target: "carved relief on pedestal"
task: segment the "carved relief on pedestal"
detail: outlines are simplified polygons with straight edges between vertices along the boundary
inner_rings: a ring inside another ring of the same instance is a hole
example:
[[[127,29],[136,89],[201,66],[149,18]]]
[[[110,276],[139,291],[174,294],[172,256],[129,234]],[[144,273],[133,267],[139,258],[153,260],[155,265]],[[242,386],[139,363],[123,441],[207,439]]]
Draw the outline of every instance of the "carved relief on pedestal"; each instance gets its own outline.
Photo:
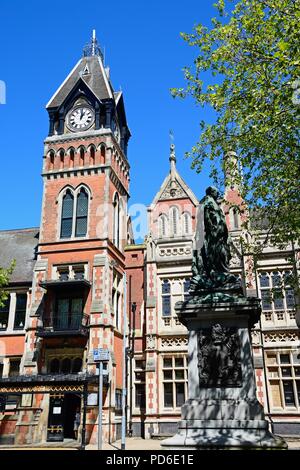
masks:
[[[199,382],[200,386],[209,387],[240,387],[242,384],[241,359],[240,354],[240,339],[236,328],[230,327],[224,327],[219,324],[215,324],[210,328],[201,329],[198,333],[198,356]]]

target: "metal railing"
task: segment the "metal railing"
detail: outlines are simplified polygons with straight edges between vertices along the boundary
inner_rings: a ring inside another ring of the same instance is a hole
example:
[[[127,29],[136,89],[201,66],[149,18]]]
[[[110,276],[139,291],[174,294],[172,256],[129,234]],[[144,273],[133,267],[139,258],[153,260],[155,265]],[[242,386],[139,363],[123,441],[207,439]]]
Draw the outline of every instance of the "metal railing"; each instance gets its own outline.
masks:
[[[50,318],[43,318],[43,328],[50,328],[54,331],[77,331],[88,325],[88,316],[83,313],[66,312],[62,313],[54,313]]]

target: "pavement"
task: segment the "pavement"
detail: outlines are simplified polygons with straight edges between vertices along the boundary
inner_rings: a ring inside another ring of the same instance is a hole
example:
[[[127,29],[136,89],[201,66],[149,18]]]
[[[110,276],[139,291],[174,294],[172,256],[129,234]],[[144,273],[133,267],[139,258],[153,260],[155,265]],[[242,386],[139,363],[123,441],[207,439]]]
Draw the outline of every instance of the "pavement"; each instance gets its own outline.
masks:
[[[44,443],[34,446],[30,445],[18,446],[9,446],[1,445],[0,450],[78,450],[78,443],[73,440],[66,440],[62,443]],[[146,450],[161,451],[161,439],[152,439],[130,438],[126,438],[125,446],[125,450],[131,451],[134,450]],[[300,449],[300,436],[291,437],[285,438],[288,444],[288,449],[293,450]],[[121,442],[120,440],[110,444],[103,442],[103,451],[116,451],[121,450]],[[97,445],[87,445],[85,450],[97,450]]]

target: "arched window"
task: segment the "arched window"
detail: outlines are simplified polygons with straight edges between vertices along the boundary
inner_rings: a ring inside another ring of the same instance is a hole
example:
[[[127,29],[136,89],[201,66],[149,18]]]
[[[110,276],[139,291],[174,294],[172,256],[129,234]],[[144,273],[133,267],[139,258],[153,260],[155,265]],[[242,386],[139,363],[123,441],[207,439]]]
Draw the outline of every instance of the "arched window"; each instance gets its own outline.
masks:
[[[71,149],[70,150],[70,168],[73,168],[74,166],[75,153],[73,148]]]
[[[54,168],[54,160],[55,156],[53,151],[51,151],[49,157],[49,170],[53,170]]]
[[[59,153],[60,161],[60,169],[63,169],[64,165],[64,151],[62,150],[61,149]]]
[[[90,165],[94,165],[95,163],[95,150],[94,146],[91,146],[90,149]]]
[[[62,207],[61,228],[61,238],[68,238],[72,236],[73,216],[74,198],[70,191],[68,190],[64,196],[63,198]]]
[[[118,194],[115,194],[113,205],[113,241],[116,246],[119,247],[120,229],[120,203]]]
[[[84,158],[85,152],[83,147],[80,147],[80,159],[79,164],[80,166],[84,166]]]
[[[88,207],[88,196],[85,190],[82,188],[79,193],[77,197],[76,218],[76,227],[75,236],[77,237],[81,237],[86,235],[87,231],[87,227]]]
[[[171,314],[171,287],[170,282],[168,279],[164,279],[162,283],[162,315],[163,317],[170,316]]]
[[[171,218],[170,223],[171,221],[171,226],[172,234],[174,235],[178,235],[179,228],[178,225],[178,210],[176,207],[172,207],[174,208],[171,208]]]
[[[71,362],[70,358],[67,358],[63,359],[61,366],[61,373],[67,374],[71,372]]]
[[[100,149],[100,164],[105,164],[105,147],[103,144]]]
[[[191,233],[191,225],[190,220],[191,222],[190,214],[188,213],[184,213],[183,216],[183,232],[186,236],[187,235]]]
[[[162,214],[159,219],[159,235],[162,239],[163,238],[167,236],[167,219],[166,215]]]
[[[239,214],[237,209],[235,208],[234,208],[232,213],[233,217],[233,228],[234,228],[238,229],[239,227]]]
[[[54,359],[52,360],[51,360],[50,364],[50,368],[49,372],[53,374],[55,374],[59,373],[59,368],[60,364],[58,359]]]
[[[81,371],[82,365],[82,359],[80,358],[76,358],[73,360],[72,369],[72,373],[77,373]]]

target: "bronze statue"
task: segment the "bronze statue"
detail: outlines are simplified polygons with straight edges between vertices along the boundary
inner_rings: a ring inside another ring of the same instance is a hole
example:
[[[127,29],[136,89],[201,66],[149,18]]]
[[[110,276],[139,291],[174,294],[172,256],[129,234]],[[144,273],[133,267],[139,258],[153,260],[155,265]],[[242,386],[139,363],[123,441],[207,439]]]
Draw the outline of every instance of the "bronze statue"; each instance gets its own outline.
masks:
[[[206,195],[200,203],[200,226],[196,235],[197,240],[200,245],[194,252],[193,262],[192,267],[193,277],[191,281],[191,294],[195,293],[200,294],[209,291],[217,291],[237,289],[241,290],[241,283],[237,276],[229,273],[229,264],[231,259],[229,234],[224,214],[218,202],[219,194],[217,188],[211,186],[206,189]]]

